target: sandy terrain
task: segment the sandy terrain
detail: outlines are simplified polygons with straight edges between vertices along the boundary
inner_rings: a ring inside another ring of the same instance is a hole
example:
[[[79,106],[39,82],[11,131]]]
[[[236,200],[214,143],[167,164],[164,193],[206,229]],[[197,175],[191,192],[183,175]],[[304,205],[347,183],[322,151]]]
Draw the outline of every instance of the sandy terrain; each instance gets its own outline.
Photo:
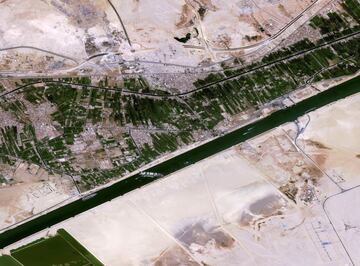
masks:
[[[206,62],[222,60],[227,57],[220,51],[244,47],[262,42],[278,32],[287,24],[311,4],[310,0],[304,1],[293,0],[289,1],[268,1],[264,0],[250,1],[239,1],[231,2],[223,0],[201,1],[186,0],[175,3],[167,0],[160,5],[154,5],[152,1],[142,1],[122,0],[115,4],[120,11],[122,6],[130,7],[120,12],[135,50],[135,56],[143,60],[159,61],[169,63],[182,64],[192,66]],[[175,40],[174,37],[184,37],[190,33],[190,39],[184,44]]]
[[[360,198],[359,187],[353,189],[332,197],[327,200],[325,205],[325,209],[329,215],[333,222],[335,228],[340,236],[342,242],[351,256],[353,260],[354,265],[358,265],[360,262],[360,255],[358,251],[358,244],[360,240],[360,213],[353,210],[357,209],[360,203]]]
[[[51,72],[49,71],[68,69],[77,65],[76,61],[51,54],[42,52],[27,48],[21,48],[12,50],[4,51],[0,51],[0,70],[2,73],[11,72],[14,70],[21,72],[27,71],[28,74],[34,73]]]
[[[354,122],[360,118],[360,94],[323,108],[315,112],[310,114],[308,118],[303,118],[302,124],[306,123],[310,119],[309,124],[299,138],[299,143],[307,154],[330,176],[343,188],[349,188],[359,184],[358,174],[360,170],[359,158],[360,148],[360,142],[359,138],[360,130],[360,125]]]
[[[287,129],[292,125],[287,125],[286,128],[279,128],[271,131],[271,134],[266,134],[246,142],[239,146],[239,152],[247,158],[267,175],[272,184],[282,191],[286,195],[295,202],[302,203],[310,202],[314,199],[306,200],[306,194],[308,190],[315,190],[315,187],[318,183],[323,181],[323,174],[313,163],[298,152],[292,138],[287,131],[293,128]]]
[[[295,203],[273,183],[279,176],[268,176],[270,170],[261,165],[257,165],[244,157],[242,148],[238,146],[193,165],[170,176],[104,204],[55,226],[50,229],[50,234],[63,227],[69,232],[106,265],[239,265],[239,260],[244,265],[332,265],[344,265],[349,261],[321,207],[320,201],[314,198],[305,204]],[[281,129],[268,133],[255,140],[262,143],[268,138],[272,139],[276,136],[281,139]],[[287,162],[295,167],[298,160],[303,160],[302,155],[293,150],[294,155]],[[329,187],[318,182],[316,196]],[[34,238],[28,238],[4,250],[5,252]],[[289,149],[281,151],[283,156],[290,153]],[[35,237],[48,234],[47,229]],[[313,166],[308,161],[304,168]]]
[[[1,4],[1,26],[0,30],[2,33],[0,40],[1,48],[26,45],[66,55],[72,58],[81,59],[97,52],[108,45],[106,42],[112,44],[114,36],[111,36],[112,25],[111,22],[117,22],[115,14],[108,5],[106,0],[99,0],[94,2],[86,0],[70,3],[60,0],[48,0],[44,1],[38,0],[27,1],[9,0]],[[103,47],[97,47],[98,42],[102,42]],[[36,6],[35,10],[32,8]]]
[[[121,58],[117,63],[123,60],[133,62],[137,60],[142,70],[158,68],[157,72],[169,71],[165,65],[150,65],[154,63],[174,64],[174,72],[182,72],[186,66],[193,67],[223,60],[242,52],[228,50],[259,44],[272,37],[309,6],[313,2],[296,0],[286,1],[253,0],[241,1],[209,0],[197,1],[191,0],[171,1],[167,0],[155,4],[150,0],[126,0],[112,1],[119,18],[108,0],[89,1],[39,0],[24,1],[16,0],[8,0],[0,3],[0,57],[3,61],[0,65],[0,71],[5,72],[13,71],[22,72],[30,70],[37,73],[65,70],[78,70],[74,66],[82,66],[83,71],[105,71],[110,66],[113,71],[119,71],[111,62],[109,58],[104,58],[103,62],[93,62],[83,65],[91,56],[102,53],[118,54]],[[305,16],[289,30],[290,34],[304,23],[317,9],[309,10],[309,16]],[[329,0],[319,0],[319,9]],[[244,52],[253,52],[259,48],[255,47]],[[289,34],[284,32],[285,38]]]
[[[295,123],[289,123],[218,154],[126,195],[113,200],[8,247],[4,252],[45,235],[54,233],[58,228],[65,228],[106,265],[202,265],[238,265],[239,260],[244,265],[349,265],[349,253],[352,260],[358,261],[356,247],[358,216],[348,214],[357,203],[356,189],[346,191],[341,189],[359,184],[357,162],[359,130],[353,122],[360,114],[359,106],[360,96],[356,95],[310,113],[310,124],[306,116],[299,119],[299,128],[307,126],[296,139],[298,128]],[[333,169],[342,173],[340,183],[332,174]],[[331,129],[325,131],[325,125]]]
[[[64,201],[77,194],[77,191],[70,177],[50,174],[44,169],[34,164],[30,165],[18,161],[13,168],[5,169],[0,165],[1,174],[12,181],[8,184],[3,183],[0,189],[0,229],[5,228],[39,213]]]
[[[4,2],[0,3],[0,15],[1,19],[0,28],[0,46],[1,56],[9,61],[22,61],[25,65],[19,65],[20,69],[16,68],[17,65],[13,62],[0,65],[0,70],[10,70],[12,65],[17,70],[27,70],[28,66],[36,66],[44,71],[60,69],[78,64],[90,56],[97,53],[109,51],[117,51],[124,41],[123,32],[119,27],[116,15],[106,0],[102,0],[94,1],[84,0],[72,2],[60,0],[33,0],[29,1],[9,0]],[[13,47],[19,47],[14,50],[5,50]],[[23,46],[29,47],[25,49],[21,48]],[[57,55],[50,54],[55,52]]]

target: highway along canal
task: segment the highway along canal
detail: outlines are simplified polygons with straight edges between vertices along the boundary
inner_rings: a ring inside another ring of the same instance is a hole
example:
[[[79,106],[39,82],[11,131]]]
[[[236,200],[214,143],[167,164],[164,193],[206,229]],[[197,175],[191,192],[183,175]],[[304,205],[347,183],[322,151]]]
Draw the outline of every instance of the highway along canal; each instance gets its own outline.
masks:
[[[199,161],[264,132],[270,130],[287,122],[293,121],[306,113],[356,93],[360,92],[360,76],[342,84],[329,89],[288,108],[274,112],[269,116],[218,138],[166,161],[147,170],[146,171],[160,173],[165,176],[173,172]],[[137,174],[98,191],[90,197],[84,199],[80,199],[29,221],[14,228],[8,230],[0,234],[0,248],[3,248],[13,243],[39,231],[47,228],[58,223],[99,205],[115,198],[135,189],[139,188],[159,178],[158,176],[147,177]]]

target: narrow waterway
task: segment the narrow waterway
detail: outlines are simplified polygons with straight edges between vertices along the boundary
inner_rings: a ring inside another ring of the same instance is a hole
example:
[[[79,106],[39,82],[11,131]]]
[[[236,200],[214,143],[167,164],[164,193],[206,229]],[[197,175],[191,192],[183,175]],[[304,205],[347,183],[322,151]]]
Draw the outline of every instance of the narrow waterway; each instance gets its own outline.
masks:
[[[287,122],[293,121],[306,113],[356,93],[360,92],[360,76],[342,84],[329,89],[288,108],[275,112],[269,116],[218,138],[166,161],[149,169],[148,171],[167,175],[226,149]],[[100,190],[93,196],[85,200],[80,199],[16,227],[0,234],[0,248],[3,248],[13,243],[39,231],[49,227],[83,212],[108,201],[147,184],[155,180],[156,178],[143,177],[138,174],[130,177],[122,181]]]

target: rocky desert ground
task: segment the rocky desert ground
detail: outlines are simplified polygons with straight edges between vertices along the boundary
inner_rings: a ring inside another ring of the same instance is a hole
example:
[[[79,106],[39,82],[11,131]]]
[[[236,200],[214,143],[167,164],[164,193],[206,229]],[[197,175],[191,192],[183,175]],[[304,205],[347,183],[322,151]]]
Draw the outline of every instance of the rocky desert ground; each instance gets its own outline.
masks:
[[[0,1],[0,43],[1,73],[23,73],[44,74],[52,72],[63,73],[76,73],[80,71],[88,71],[91,67],[93,72],[113,72],[118,64],[135,62],[140,65],[139,72],[144,70],[162,72],[169,72],[169,67],[176,73],[190,70],[194,67],[207,66],[237,56],[255,53],[259,56],[270,49],[269,44],[277,45],[329,3],[329,0],[310,1],[298,0],[285,1],[255,0],[238,1],[210,0],[195,1],[191,0],[171,1],[167,0],[157,4],[150,0],[123,0],[115,1],[101,0],[97,1],[35,0],[26,1],[14,0]],[[104,69],[93,66],[101,64]],[[32,6],[37,6],[34,12]]]

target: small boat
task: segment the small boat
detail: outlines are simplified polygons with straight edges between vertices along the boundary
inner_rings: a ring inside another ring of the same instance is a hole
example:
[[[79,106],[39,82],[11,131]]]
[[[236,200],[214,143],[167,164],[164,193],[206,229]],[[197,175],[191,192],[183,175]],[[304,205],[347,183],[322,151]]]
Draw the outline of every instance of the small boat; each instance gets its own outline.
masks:
[[[243,135],[247,135],[247,134],[251,133],[254,128],[254,126],[251,127],[247,129],[246,130],[243,134]]]
[[[98,194],[97,193],[94,193],[87,195],[81,198],[84,202],[85,201],[94,197]]]
[[[318,108],[315,107],[313,107],[311,108],[305,112],[306,114],[311,112],[315,110],[316,109]]]
[[[143,177],[148,177],[153,178],[162,177],[163,175],[159,173],[144,171],[145,172],[140,172],[139,175]]]

